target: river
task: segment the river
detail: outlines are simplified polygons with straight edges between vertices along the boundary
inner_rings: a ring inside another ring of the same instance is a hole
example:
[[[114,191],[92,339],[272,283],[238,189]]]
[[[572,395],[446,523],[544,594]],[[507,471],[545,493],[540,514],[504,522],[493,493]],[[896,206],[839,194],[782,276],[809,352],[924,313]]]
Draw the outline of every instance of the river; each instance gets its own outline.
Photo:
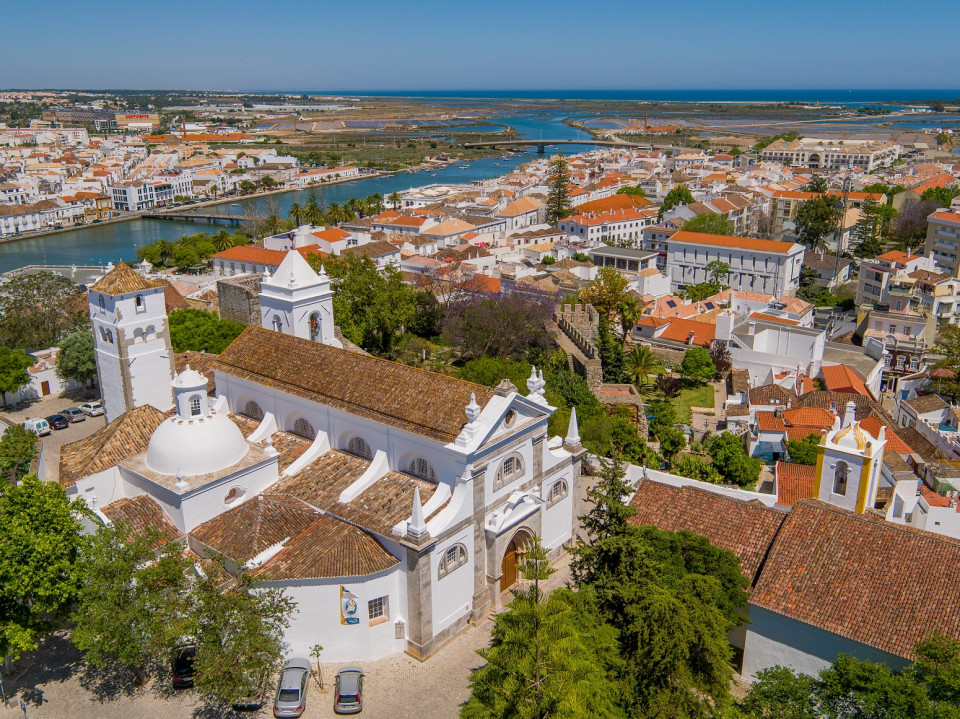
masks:
[[[92,225],[65,232],[29,239],[0,243],[0,273],[31,264],[85,264],[102,265],[109,261],[135,261],[137,249],[161,238],[173,240],[180,236],[204,231],[215,232],[219,227],[205,223],[143,219],[105,225]],[[457,162],[436,170],[401,173],[322,187],[324,201],[329,204],[376,193],[386,196],[393,192],[433,183],[448,184],[464,184],[505,174],[536,156],[530,151],[503,157],[495,157],[466,162]],[[586,134],[563,123],[563,116],[490,117],[491,121],[512,126],[520,137],[535,139],[582,139]],[[204,208],[203,213],[213,214],[244,215],[252,203],[262,212],[275,208],[284,216],[294,201],[304,203],[305,190],[249,199]],[[574,146],[563,151],[577,151],[582,149]]]

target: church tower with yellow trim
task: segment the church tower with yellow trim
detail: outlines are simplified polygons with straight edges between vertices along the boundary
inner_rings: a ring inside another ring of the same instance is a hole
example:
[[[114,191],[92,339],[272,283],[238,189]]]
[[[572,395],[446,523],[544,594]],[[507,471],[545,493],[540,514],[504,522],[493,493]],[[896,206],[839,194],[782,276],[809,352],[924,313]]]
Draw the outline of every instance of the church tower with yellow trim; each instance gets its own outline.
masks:
[[[813,494],[815,498],[853,512],[862,513],[867,509],[874,506],[882,465],[883,452],[886,442],[885,427],[881,426],[879,435],[875,440],[856,420],[856,405],[851,401],[846,404],[842,426],[839,417],[833,429],[825,434],[821,440],[818,450]]]

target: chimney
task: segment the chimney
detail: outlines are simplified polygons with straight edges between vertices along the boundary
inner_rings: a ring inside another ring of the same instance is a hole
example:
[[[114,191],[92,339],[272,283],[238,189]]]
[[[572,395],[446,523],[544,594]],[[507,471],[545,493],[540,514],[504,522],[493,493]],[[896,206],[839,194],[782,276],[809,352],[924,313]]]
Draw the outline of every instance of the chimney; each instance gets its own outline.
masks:
[[[852,400],[847,402],[844,413],[843,420],[843,426],[845,427],[850,425],[856,420],[856,405]]]

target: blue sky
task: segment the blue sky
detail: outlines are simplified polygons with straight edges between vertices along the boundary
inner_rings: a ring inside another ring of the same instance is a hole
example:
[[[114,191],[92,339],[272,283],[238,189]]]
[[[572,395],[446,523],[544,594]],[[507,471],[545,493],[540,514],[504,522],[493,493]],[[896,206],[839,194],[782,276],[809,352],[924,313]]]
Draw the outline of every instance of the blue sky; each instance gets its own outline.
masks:
[[[5,33],[0,48],[0,87],[155,88],[258,90],[603,89],[800,88],[960,88],[960,63],[951,25],[956,17],[956,0],[917,0],[906,4],[889,0],[809,0],[797,3],[774,0],[652,2],[488,0],[485,4],[442,1],[327,0],[115,2],[83,3],[49,0],[38,6],[19,1],[4,10],[4,25],[22,30]]]

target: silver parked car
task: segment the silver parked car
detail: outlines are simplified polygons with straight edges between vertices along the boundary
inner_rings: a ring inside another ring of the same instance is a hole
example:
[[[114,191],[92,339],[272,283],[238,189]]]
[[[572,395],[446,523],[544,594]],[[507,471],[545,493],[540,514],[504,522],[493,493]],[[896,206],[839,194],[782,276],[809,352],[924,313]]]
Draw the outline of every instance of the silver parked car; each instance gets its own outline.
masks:
[[[85,415],[92,416],[100,416],[104,414],[104,409],[101,401],[93,401],[81,404],[80,409]]]
[[[354,666],[347,666],[339,670],[336,677],[334,711],[338,714],[355,714],[361,712],[363,706],[362,697],[364,673],[360,667]]]
[[[284,665],[281,674],[274,705],[273,712],[275,717],[300,717],[305,708],[307,689],[311,668],[309,660],[301,658],[295,658],[287,661]]]
[[[70,407],[60,412],[60,414],[66,417],[72,423],[85,421],[86,416],[79,407]]]

